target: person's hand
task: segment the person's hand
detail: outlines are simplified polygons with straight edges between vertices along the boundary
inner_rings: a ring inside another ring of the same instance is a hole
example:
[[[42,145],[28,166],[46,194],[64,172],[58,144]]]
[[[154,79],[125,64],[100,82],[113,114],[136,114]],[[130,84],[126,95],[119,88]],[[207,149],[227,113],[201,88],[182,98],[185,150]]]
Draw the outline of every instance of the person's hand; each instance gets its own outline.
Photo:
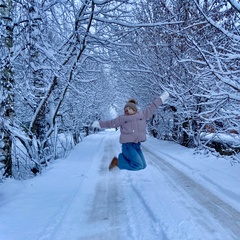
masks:
[[[95,128],[101,128],[99,122],[100,121],[95,121],[92,123],[92,127]]]
[[[169,96],[169,93],[166,91],[164,91],[161,95],[160,97],[162,101],[163,104],[168,98]]]

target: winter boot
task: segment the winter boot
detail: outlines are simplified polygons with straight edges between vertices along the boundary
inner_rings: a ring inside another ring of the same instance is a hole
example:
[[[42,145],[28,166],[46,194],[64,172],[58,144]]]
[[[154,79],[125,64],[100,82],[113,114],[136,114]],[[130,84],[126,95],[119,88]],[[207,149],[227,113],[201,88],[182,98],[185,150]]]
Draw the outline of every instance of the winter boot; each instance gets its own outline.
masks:
[[[109,166],[109,170],[111,170],[113,168],[118,166],[118,158],[116,157],[114,157],[111,162]]]

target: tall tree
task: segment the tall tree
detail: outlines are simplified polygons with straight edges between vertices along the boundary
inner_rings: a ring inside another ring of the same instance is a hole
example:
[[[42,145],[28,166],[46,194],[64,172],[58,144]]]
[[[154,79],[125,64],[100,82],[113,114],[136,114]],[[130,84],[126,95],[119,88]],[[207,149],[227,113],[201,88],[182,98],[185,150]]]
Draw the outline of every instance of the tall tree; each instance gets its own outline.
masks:
[[[1,39],[0,44],[1,48],[0,51],[1,57],[0,61],[1,65],[0,72],[1,85],[0,83],[1,91],[1,122],[6,121],[13,124],[14,114],[14,88],[15,84],[14,79],[12,59],[13,35],[13,30],[14,26],[13,21],[13,2],[10,0],[1,1],[0,6],[0,19]],[[11,156],[12,148],[12,138],[10,133],[3,126],[1,123],[0,132],[1,137],[0,152],[0,160],[4,167],[4,176],[11,177],[12,175],[12,154]]]

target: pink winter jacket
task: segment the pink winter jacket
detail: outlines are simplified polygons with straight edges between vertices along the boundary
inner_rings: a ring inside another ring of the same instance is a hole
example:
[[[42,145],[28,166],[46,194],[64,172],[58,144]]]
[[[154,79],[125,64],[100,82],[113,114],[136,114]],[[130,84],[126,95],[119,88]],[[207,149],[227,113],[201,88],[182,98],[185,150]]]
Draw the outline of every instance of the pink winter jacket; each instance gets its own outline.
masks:
[[[132,115],[121,115],[114,119],[107,121],[100,121],[99,123],[101,128],[115,128],[120,127],[120,143],[127,143],[132,142],[136,143],[146,141],[146,120],[147,120],[151,118],[153,114],[162,103],[162,99],[158,97],[146,108],[144,110]]]

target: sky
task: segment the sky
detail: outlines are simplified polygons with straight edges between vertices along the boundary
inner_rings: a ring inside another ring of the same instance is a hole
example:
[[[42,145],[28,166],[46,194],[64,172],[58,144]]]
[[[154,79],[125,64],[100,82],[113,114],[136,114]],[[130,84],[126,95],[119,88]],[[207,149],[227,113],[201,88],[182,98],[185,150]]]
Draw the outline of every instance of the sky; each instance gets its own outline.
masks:
[[[232,164],[229,160],[203,153],[195,154],[193,149],[189,149],[172,142],[158,140],[150,137],[141,145],[148,165],[146,169],[134,172],[118,169],[108,170],[108,166],[113,156],[118,154],[121,150],[121,146],[119,142],[119,132],[107,130],[84,138],[71,152],[67,158],[56,160],[45,169],[42,174],[31,179],[20,181],[9,179],[0,184],[0,240],[7,240],[106,240],[224,240],[238,240],[240,235],[240,164]]]

